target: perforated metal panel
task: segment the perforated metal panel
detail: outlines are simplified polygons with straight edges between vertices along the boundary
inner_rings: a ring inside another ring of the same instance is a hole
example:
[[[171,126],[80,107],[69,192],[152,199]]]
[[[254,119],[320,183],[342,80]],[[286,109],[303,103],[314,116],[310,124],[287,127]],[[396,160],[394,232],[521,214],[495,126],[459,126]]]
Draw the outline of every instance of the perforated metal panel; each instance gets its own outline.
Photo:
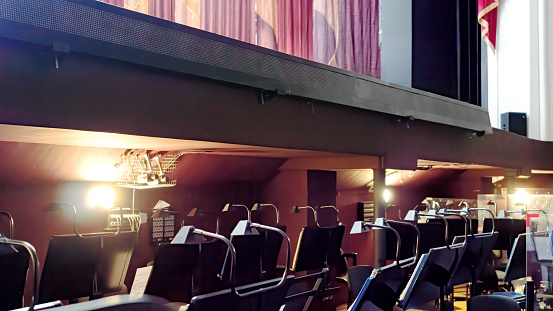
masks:
[[[180,25],[92,0],[0,0],[0,21],[8,21],[52,31],[55,38],[59,33],[68,34],[64,39],[70,41],[71,51],[77,50],[81,52],[128,61],[258,88],[277,90],[282,94],[288,94],[402,116],[412,116],[419,119],[476,130],[492,131],[487,110],[466,103],[424,92],[393,85],[368,77],[308,61]],[[17,39],[43,44],[51,44],[43,34],[34,36],[26,29]],[[79,39],[96,40],[87,46]],[[128,48],[135,49],[138,53],[129,53]],[[117,51],[117,47],[128,49],[125,51]],[[5,35],[0,27],[0,37]]]
[[[187,33],[109,12],[96,9],[85,5],[63,0],[3,0],[0,10],[0,18],[89,38],[134,48],[191,61],[247,73],[281,81],[319,89],[325,89],[343,93],[351,93],[355,91],[355,79],[350,77],[326,71],[321,72],[318,68],[295,62],[283,62],[281,58]]]

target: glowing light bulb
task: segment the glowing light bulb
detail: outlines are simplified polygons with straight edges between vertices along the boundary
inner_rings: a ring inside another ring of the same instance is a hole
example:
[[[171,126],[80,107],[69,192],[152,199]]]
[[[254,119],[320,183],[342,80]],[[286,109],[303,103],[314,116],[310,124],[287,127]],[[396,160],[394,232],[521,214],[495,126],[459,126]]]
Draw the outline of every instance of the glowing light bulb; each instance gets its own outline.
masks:
[[[390,193],[389,189],[385,189],[383,193],[383,196],[384,200],[386,203],[390,201],[391,197],[391,191]]]
[[[88,196],[88,202],[91,207],[96,207],[100,206],[106,208],[113,207],[115,200],[115,192],[113,188],[106,186],[100,186],[91,190]]]
[[[516,203],[521,203],[528,204],[530,197],[526,190],[522,189],[518,189],[515,194],[514,198]]]

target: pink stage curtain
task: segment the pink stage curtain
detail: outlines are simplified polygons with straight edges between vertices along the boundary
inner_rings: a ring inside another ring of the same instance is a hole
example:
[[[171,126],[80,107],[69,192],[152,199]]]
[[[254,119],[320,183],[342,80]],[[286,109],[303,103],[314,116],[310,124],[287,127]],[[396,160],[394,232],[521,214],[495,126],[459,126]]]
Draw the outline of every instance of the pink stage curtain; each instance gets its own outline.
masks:
[[[278,50],[278,6],[276,1],[272,0],[257,0],[256,5],[257,10],[256,11],[257,16],[256,17],[257,45],[275,50]]]
[[[113,5],[115,5],[120,7],[124,7],[124,4],[125,0],[98,0],[98,1],[106,3]]]
[[[175,22],[199,29],[200,27],[200,0],[175,0]]]
[[[381,73],[380,62],[379,31],[379,21],[378,14],[379,0],[339,0],[339,21],[340,27],[338,31],[338,41],[336,55],[337,67],[378,78],[380,78]]]
[[[124,7],[127,9],[145,14],[148,14],[148,0],[124,0]]]
[[[313,0],[313,58],[314,61],[330,65],[337,67],[336,56],[338,40],[338,35],[340,27],[339,23],[338,0]]]
[[[292,55],[378,78],[380,78],[380,60],[378,8],[380,0],[98,0],[111,4],[204,30]],[[483,1],[498,1],[496,0],[479,0]]]
[[[235,0],[231,1],[219,0],[202,0],[200,9],[201,13],[200,21],[201,29],[221,35],[250,43],[255,44],[255,31],[256,27],[255,18],[255,0]]]
[[[149,15],[164,19],[171,21],[175,21],[175,0],[149,0],[148,5],[148,13]]]
[[[313,2],[306,0],[278,0],[278,45],[279,51],[306,59],[313,60]]]

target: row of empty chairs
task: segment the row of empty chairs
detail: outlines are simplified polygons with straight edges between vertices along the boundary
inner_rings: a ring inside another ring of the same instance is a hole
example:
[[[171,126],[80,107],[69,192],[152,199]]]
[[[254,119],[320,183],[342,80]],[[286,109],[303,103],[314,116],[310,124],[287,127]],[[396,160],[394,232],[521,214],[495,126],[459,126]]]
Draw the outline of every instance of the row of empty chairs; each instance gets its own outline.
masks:
[[[191,244],[160,244],[144,294],[164,298],[154,303],[179,302],[187,305],[188,310],[285,310],[306,310],[316,297],[332,297],[332,291],[338,289],[339,276],[346,272],[344,256],[340,248],[345,229],[338,219],[335,225],[323,228],[317,221],[315,211],[315,226],[302,228],[293,263],[284,267],[278,267],[277,262],[283,237],[271,230],[259,229],[259,235],[231,236],[230,241],[236,251],[236,259],[229,263],[229,250],[222,240],[213,239]],[[453,286],[466,283],[476,283],[500,235],[496,231],[476,235],[471,229],[477,226],[465,224],[462,219],[449,220],[449,236],[434,233],[425,235],[423,228],[445,228],[438,222],[415,225],[391,221],[386,225],[395,231],[403,242],[399,248],[393,249],[395,235],[387,237],[388,245],[387,258],[395,250],[394,263],[378,269],[360,266],[350,268],[347,277],[350,295],[350,310],[390,310],[396,305],[406,310],[432,300],[444,300],[445,295],[452,292]],[[52,237],[40,284],[38,303],[82,297],[96,298],[121,290],[131,254],[136,244],[136,232],[122,232],[116,236],[90,235],[86,240],[76,235],[57,236]],[[289,269],[293,272],[308,271],[305,277],[289,275],[279,276]],[[230,274],[235,274],[233,285],[229,284]],[[85,305],[75,304],[75,310]],[[285,231],[285,226],[278,226],[280,230]],[[420,240],[413,237],[420,233]],[[462,236],[457,233],[466,230]]]

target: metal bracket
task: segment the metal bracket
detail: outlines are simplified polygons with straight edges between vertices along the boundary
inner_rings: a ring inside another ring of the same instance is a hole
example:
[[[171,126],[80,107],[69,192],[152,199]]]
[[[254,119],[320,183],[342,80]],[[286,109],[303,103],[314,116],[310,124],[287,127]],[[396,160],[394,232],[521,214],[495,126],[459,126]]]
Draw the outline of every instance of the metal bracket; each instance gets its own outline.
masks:
[[[264,104],[269,101],[275,96],[277,95],[277,91],[275,90],[259,90],[257,94],[257,98],[259,103]]]

